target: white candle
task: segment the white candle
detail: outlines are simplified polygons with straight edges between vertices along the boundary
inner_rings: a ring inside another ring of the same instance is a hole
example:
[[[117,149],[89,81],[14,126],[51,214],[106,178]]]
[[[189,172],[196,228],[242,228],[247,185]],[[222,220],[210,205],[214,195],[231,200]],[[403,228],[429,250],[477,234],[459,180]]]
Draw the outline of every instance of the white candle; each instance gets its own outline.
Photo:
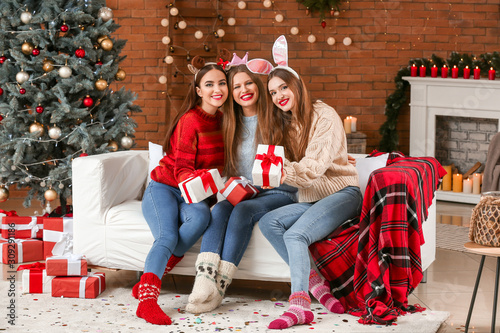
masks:
[[[466,178],[468,179],[463,180],[463,193],[472,193],[473,182],[470,178]]]
[[[351,118],[352,117],[348,116],[344,119],[344,129],[346,134],[351,133]]]
[[[353,132],[353,133],[357,131],[357,118],[355,117],[351,117],[351,132]]]
[[[480,173],[474,173],[473,178],[473,189],[472,193],[475,194],[480,194],[481,192],[481,182],[482,178]]]

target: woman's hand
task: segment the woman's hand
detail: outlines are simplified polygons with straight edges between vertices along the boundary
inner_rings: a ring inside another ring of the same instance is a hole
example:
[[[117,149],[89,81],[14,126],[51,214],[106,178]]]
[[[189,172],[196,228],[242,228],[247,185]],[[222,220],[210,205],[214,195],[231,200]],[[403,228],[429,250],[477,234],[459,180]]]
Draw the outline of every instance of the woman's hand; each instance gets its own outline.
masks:
[[[282,176],[280,180],[280,184],[283,184],[286,178],[286,173],[284,169],[283,168]],[[275,187],[270,186],[263,186],[260,188],[265,189],[271,189]]]
[[[356,159],[353,157],[349,155],[348,156],[348,162],[354,166],[356,166]]]

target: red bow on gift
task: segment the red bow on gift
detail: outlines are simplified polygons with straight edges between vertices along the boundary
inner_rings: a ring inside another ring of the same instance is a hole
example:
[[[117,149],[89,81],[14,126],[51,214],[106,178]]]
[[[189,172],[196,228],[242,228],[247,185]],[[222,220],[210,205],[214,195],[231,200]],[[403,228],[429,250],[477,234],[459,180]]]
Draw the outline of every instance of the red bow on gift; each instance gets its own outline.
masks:
[[[0,213],[4,214],[9,217],[14,217],[18,216],[16,211],[15,210],[9,211],[7,211],[0,209]]]
[[[35,262],[37,263],[23,265],[19,265],[17,269],[17,271],[24,270],[37,271],[41,271],[45,269],[45,263]]]
[[[217,65],[220,65],[224,68],[222,69],[226,69],[226,67],[229,62],[230,61],[225,61],[221,58],[219,58],[219,62],[218,60]]]
[[[208,169],[198,169],[193,172],[190,176],[191,179],[199,176],[201,179],[205,192],[207,192],[209,187],[211,189],[213,193],[217,193],[218,191],[217,187],[213,178]]]
[[[272,163],[273,164],[277,166],[281,163],[283,169],[283,162],[282,157],[274,155],[274,146],[269,146],[269,148],[268,153],[261,154],[257,154],[255,158],[258,160],[262,160],[261,165],[261,167],[263,171],[263,186],[269,186],[270,182],[269,181],[269,174]]]

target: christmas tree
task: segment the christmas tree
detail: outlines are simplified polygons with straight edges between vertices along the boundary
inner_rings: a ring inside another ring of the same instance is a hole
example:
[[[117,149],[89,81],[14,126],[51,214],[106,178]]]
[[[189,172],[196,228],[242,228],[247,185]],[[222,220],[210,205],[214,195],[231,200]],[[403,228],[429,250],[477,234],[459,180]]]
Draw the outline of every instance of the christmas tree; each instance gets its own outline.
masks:
[[[126,72],[118,66],[125,57],[119,55],[126,41],[114,39],[110,34],[120,27],[112,20],[112,9],[105,7],[104,0],[0,0],[0,202],[7,200],[10,186],[29,189],[23,205],[29,207],[34,197],[44,204],[58,198],[64,208],[71,193],[71,165],[73,158],[132,148],[136,122],[129,116],[134,112],[142,112],[133,102],[137,95],[122,88],[114,92],[109,86],[112,82],[124,80]]]

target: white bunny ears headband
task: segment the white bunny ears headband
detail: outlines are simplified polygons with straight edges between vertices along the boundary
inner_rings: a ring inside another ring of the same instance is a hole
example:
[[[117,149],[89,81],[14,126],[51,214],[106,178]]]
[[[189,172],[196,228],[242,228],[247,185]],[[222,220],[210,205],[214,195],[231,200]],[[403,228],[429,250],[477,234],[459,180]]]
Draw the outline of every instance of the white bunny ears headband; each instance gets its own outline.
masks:
[[[270,74],[273,70],[278,69],[284,69],[288,71],[294,75],[298,79],[300,79],[298,73],[290,67],[288,65],[288,47],[286,39],[284,35],[279,36],[274,43],[272,50],[273,59],[277,66],[275,67],[267,60],[258,58],[250,60],[246,64],[249,70],[254,73],[259,74]]]

